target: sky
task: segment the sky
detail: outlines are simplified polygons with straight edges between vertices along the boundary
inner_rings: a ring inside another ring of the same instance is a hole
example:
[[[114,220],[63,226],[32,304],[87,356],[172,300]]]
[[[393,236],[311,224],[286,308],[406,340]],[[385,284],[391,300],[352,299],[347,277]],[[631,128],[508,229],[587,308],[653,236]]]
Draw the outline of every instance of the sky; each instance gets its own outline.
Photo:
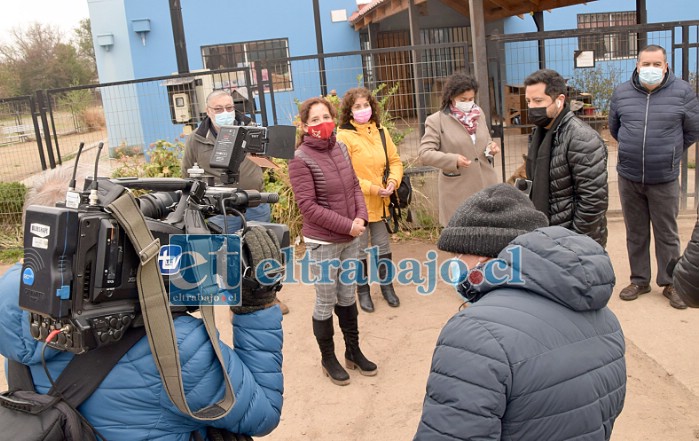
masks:
[[[0,43],[8,43],[12,42],[11,30],[16,27],[27,29],[31,23],[36,22],[57,26],[63,35],[65,43],[73,37],[72,30],[78,26],[81,19],[89,17],[87,0],[20,0],[11,2],[15,5],[9,8],[6,4],[0,15]]]

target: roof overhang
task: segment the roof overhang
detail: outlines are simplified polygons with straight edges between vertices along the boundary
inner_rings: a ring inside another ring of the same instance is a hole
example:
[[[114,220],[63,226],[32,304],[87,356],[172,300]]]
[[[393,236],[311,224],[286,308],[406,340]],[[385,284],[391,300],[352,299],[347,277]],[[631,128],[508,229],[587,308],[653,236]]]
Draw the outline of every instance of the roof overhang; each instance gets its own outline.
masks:
[[[597,0],[483,0],[484,17],[487,22],[514,16],[522,17],[526,14],[579,4],[588,3]],[[362,6],[351,15],[349,22],[357,32],[372,23],[377,23],[391,16],[408,9],[410,0],[375,0]],[[438,0],[463,16],[469,17],[469,0]],[[427,0],[413,0],[416,6],[426,5]]]

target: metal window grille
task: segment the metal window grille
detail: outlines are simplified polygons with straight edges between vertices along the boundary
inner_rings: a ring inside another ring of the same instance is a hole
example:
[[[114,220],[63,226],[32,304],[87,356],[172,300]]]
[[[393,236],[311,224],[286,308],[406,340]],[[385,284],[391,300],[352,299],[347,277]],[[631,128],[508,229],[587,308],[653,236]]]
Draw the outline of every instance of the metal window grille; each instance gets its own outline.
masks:
[[[253,67],[256,61],[270,60],[262,71],[263,81],[271,81],[275,91],[293,90],[291,67],[289,60],[282,60],[289,58],[288,39],[270,39],[209,46],[205,46],[201,48],[204,67],[211,70],[231,68]],[[253,77],[252,86],[256,85],[257,79]]]
[[[578,41],[580,50],[589,51],[594,51],[595,60],[605,60],[636,57],[637,53],[637,33],[622,34],[618,33],[612,34],[596,34],[585,36],[579,36]],[[634,25],[636,20],[636,14],[633,10],[624,12],[593,13],[589,14],[578,14],[577,19],[577,25],[578,29],[594,29],[617,26],[625,26]]]

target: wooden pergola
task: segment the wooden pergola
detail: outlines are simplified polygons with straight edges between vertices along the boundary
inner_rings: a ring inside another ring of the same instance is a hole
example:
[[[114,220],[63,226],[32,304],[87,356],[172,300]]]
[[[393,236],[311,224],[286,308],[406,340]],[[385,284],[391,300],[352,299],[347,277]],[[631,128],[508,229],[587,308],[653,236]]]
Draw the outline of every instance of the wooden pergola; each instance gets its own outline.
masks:
[[[492,21],[514,16],[524,18],[524,14],[532,14],[539,31],[543,31],[543,12],[552,9],[579,4],[588,3],[596,0],[438,0],[443,4],[469,19],[471,29],[472,47],[474,58],[474,71],[477,81],[481,84],[489,84],[486,46],[485,23]],[[379,23],[383,20],[404,11],[408,11],[411,41],[411,46],[420,45],[418,20],[417,15],[427,13],[427,0],[375,0],[360,7],[358,11],[354,12],[349,19],[349,23],[357,31]],[[486,114],[491,114],[489,100],[482,100],[481,106]],[[425,121],[422,112],[422,106],[418,106],[418,116],[420,121]],[[413,60],[418,60],[418,52],[413,50]],[[637,0],[637,4],[642,3],[645,11],[645,0]],[[415,90],[419,91],[421,86],[416,82]]]
[[[516,16],[523,18],[525,14],[534,13],[572,5],[591,2],[596,0],[481,0],[484,21],[488,22],[509,17]],[[350,17],[350,24],[358,31],[373,23],[377,23],[386,18],[406,10],[410,7],[410,0],[375,0],[363,6]],[[445,5],[451,8],[456,12],[466,17],[470,17],[469,0],[439,0]],[[424,12],[428,0],[414,0],[415,7],[417,7],[419,12]]]

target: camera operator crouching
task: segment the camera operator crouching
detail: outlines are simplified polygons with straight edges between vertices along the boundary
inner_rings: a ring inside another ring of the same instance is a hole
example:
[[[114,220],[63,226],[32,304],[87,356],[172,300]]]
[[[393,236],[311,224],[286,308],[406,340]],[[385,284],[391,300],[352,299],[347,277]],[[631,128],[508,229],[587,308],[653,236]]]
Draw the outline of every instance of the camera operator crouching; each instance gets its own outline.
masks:
[[[130,440],[173,440],[208,439],[207,430],[212,427],[240,435],[236,439],[264,435],[272,431],[279,423],[283,398],[281,310],[276,305],[276,291],[242,290],[242,306],[231,307],[235,350],[218,340],[225,366],[235,394],[235,404],[228,414],[219,419],[203,422],[181,412],[169,398],[154,361],[147,337],[142,337],[119,360],[93,393],[77,409],[104,439],[111,441]],[[173,320],[180,358],[185,397],[190,409],[202,409],[221,400],[225,393],[224,376],[202,321],[188,314],[180,314]],[[37,393],[46,394],[52,386],[42,366],[42,342],[31,336],[28,312],[19,309],[18,300],[22,275],[22,264],[15,264],[0,278],[0,352],[6,359],[28,365]],[[43,181],[34,186],[34,194],[28,198],[26,205],[52,205],[65,198],[65,190],[70,177],[61,168],[47,172]],[[73,357],[72,353],[47,348],[44,352],[46,367],[53,381],[59,377]]]

